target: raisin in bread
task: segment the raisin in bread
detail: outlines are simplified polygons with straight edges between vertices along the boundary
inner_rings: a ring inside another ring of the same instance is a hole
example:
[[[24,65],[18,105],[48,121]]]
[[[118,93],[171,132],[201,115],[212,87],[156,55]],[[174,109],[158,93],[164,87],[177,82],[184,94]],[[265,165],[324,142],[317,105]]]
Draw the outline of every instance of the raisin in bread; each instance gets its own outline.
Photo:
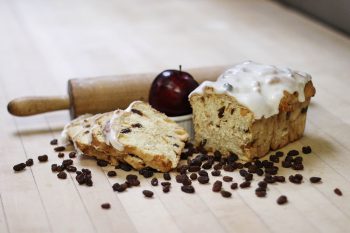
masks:
[[[79,117],[68,124],[64,127],[63,133],[67,139],[73,143],[75,148],[79,153],[99,159],[107,161],[113,165],[118,165],[118,159],[114,156],[109,153],[104,152],[97,149],[92,145],[92,129],[95,124],[96,119],[100,117],[101,114],[96,115],[92,116],[87,114]]]
[[[190,94],[189,98],[193,111],[193,118],[195,133],[195,144],[204,146],[205,150],[212,151],[218,150],[225,155],[234,153],[244,160],[250,160],[256,157],[262,157],[271,150],[275,150],[300,138],[303,134],[305,126],[307,109],[311,98],[316,92],[311,80],[311,76],[305,73],[284,68],[284,69],[252,62],[244,62],[228,70],[221,75],[216,82],[204,82]]]
[[[108,138],[111,145],[118,150],[126,153],[133,157],[141,159],[145,165],[163,172],[169,171],[177,166],[181,153],[188,138],[188,134],[183,128],[179,126],[172,120],[165,115],[155,110],[148,104],[141,101],[135,101],[124,111],[115,111],[110,121],[109,128]],[[123,159],[127,161],[127,157]]]
[[[136,157],[128,155],[128,154],[121,151],[116,150],[113,146],[110,145],[106,138],[106,134],[105,130],[108,130],[109,127],[107,127],[112,116],[113,116],[113,112],[107,112],[109,113],[100,114],[100,115],[96,117],[94,124],[91,130],[92,134],[92,141],[91,143],[94,148],[99,151],[103,152],[104,154],[108,154],[114,157],[121,162],[127,163],[131,165],[134,169],[138,170],[143,168],[145,166],[143,161],[140,159]],[[116,110],[117,113],[124,111],[122,110]]]

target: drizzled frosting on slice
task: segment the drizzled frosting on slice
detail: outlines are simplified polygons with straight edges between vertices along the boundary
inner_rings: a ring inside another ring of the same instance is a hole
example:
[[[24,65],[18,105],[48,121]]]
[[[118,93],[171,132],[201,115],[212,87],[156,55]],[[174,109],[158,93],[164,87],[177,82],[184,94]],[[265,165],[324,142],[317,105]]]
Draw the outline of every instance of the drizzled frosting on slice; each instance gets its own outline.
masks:
[[[217,94],[227,94],[233,96],[241,105],[245,106],[254,113],[255,119],[259,119],[263,117],[267,118],[273,115],[278,114],[280,102],[283,96],[283,92],[286,91],[290,93],[298,92],[298,100],[301,102],[305,101],[304,88],[306,83],[311,80],[311,76],[306,73],[289,69],[290,68],[281,68],[274,66],[261,64],[250,61],[246,61],[235,66],[227,70],[221,75],[219,77],[216,82],[206,81],[204,82],[189,95],[190,98],[193,94],[203,94],[206,87],[212,87]]]

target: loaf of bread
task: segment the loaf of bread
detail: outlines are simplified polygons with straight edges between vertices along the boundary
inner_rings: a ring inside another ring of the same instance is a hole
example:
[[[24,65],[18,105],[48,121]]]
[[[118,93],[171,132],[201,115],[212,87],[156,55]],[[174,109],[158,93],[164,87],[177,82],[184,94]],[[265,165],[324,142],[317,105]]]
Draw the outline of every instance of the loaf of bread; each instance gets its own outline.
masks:
[[[115,111],[109,123],[109,129],[107,129],[109,142],[114,148],[127,154],[132,157],[142,160],[146,166],[148,166],[163,172],[169,171],[177,166],[181,153],[189,136],[185,130],[168,117],[154,109],[149,104],[139,101],[135,101],[124,111]],[[123,158],[128,162],[127,158]]]
[[[305,73],[285,68],[278,68],[274,66],[260,64],[249,61],[237,65],[223,73],[216,82],[204,82],[190,94],[189,98],[193,111],[193,118],[195,133],[195,144],[200,145],[208,151],[219,151],[226,156],[233,152],[243,160],[249,160],[262,157],[271,150],[276,150],[300,138],[304,131],[308,106],[311,98],[316,92],[311,80],[311,76]]]

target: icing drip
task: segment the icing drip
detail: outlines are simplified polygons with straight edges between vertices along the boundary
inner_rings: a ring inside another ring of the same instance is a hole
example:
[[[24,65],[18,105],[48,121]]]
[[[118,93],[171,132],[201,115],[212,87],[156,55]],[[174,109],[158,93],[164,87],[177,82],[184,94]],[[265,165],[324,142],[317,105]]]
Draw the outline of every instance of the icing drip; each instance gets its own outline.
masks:
[[[246,61],[235,66],[227,70],[221,75],[219,77],[216,82],[205,81],[188,96],[190,97],[194,94],[203,94],[205,87],[212,87],[217,94],[227,94],[232,96],[241,104],[245,106],[253,112],[255,119],[259,119],[263,117],[267,118],[273,115],[278,114],[279,110],[279,105],[285,91],[291,93],[298,92],[298,100],[301,102],[305,101],[304,88],[307,82],[311,81],[311,76],[306,73],[289,69],[290,68],[280,68],[270,65],[261,64],[250,61]]]

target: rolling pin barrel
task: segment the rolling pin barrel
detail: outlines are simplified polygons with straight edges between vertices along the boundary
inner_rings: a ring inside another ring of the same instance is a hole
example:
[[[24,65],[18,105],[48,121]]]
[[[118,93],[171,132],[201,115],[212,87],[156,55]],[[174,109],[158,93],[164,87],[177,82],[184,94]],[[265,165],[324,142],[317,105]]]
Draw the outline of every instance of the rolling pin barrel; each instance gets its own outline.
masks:
[[[68,97],[28,97],[16,99],[12,101],[8,104],[8,111],[12,114],[18,116],[27,116],[52,111],[64,109],[70,109],[71,118],[87,113],[96,114],[115,110],[119,108],[124,110],[132,101],[139,100],[148,101],[149,89],[154,79],[158,73],[144,73],[142,74],[133,74],[81,79],[71,79],[68,83]],[[219,75],[228,67],[226,66],[218,66],[214,67],[209,67],[192,69],[186,70],[200,83],[206,80],[216,80]]]

